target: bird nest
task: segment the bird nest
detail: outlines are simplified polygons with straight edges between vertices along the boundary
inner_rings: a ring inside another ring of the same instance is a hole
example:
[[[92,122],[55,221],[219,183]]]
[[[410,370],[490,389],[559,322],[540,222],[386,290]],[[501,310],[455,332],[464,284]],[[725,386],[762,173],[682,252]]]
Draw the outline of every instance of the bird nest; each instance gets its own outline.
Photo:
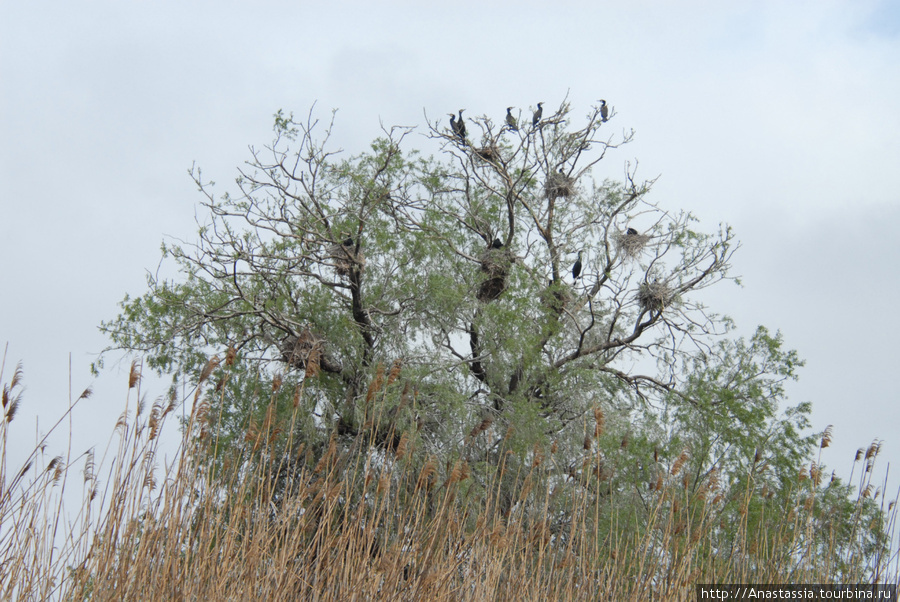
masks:
[[[651,282],[645,282],[640,285],[636,297],[642,309],[652,311],[662,311],[670,304],[674,297],[674,291],[668,284],[654,280]]]
[[[560,197],[571,197],[575,191],[575,179],[568,176],[561,172],[557,172],[550,175],[545,183],[545,194],[550,200]]]
[[[289,334],[279,343],[279,348],[282,353],[282,360],[290,366],[306,372],[312,364],[317,368],[321,361],[325,343],[325,339],[314,334],[308,327],[298,335]]]
[[[476,295],[480,301],[489,302],[497,298],[506,289],[506,282],[511,265],[514,259],[513,255],[505,249],[499,249],[489,248],[482,254],[480,266],[482,272],[487,273],[487,278],[482,282]]]
[[[505,276],[508,272],[514,258],[512,254],[504,248],[497,249],[493,248],[489,248],[482,253],[480,265],[481,271],[488,273],[490,277]]]
[[[491,145],[483,147],[474,149],[475,154],[481,158],[489,162],[496,162],[500,156],[498,147],[495,145]]]
[[[628,257],[635,258],[641,253],[650,239],[649,235],[639,233],[631,227],[625,233],[619,234],[618,241],[619,247]]]
[[[492,301],[498,298],[506,288],[506,277],[490,277],[482,282],[476,295],[479,301],[487,303]]]
[[[347,277],[355,267],[362,271],[365,264],[365,256],[361,250],[357,253],[353,245],[336,243],[328,246],[328,257],[337,274],[343,277]]]

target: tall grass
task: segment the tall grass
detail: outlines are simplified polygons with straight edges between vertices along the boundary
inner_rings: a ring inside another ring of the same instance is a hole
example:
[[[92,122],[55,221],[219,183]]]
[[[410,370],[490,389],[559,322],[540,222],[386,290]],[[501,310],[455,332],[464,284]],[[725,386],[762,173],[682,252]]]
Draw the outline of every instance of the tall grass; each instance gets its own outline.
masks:
[[[4,599],[39,600],[492,600],[693,599],[695,583],[897,582],[897,559],[883,541],[872,558],[871,526],[857,509],[876,497],[872,478],[877,446],[861,450],[857,500],[845,500],[852,532],[809,534],[825,525],[814,507],[826,481],[816,470],[819,459],[798,479],[794,505],[767,504],[767,495],[749,484],[741,491],[726,491],[713,472],[699,488],[688,489],[680,472],[684,457],[677,460],[649,486],[642,503],[597,486],[605,469],[600,453],[586,448],[580,469],[566,479],[552,478],[556,449],[535,449],[523,459],[501,447],[493,467],[471,467],[464,453],[440,460],[420,453],[414,432],[387,433],[392,445],[376,445],[375,435],[387,415],[373,408],[366,431],[347,449],[334,434],[325,446],[308,446],[294,438],[292,425],[279,421],[272,406],[261,420],[248,422],[243,442],[226,445],[216,436],[210,401],[197,392],[174,461],[160,467],[160,435],[177,404],[173,397],[147,407],[135,400],[115,425],[114,457],[105,463],[92,456],[52,455],[40,441],[24,465],[10,472],[7,466],[7,441],[21,398],[22,369],[18,366],[3,387],[3,418],[0,425],[0,594]],[[880,527],[894,539],[896,502],[888,502]],[[738,505],[738,525],[721,525],[727,504]],[[81,486],[80,506],[69,513],[66,490]],[[140,374],[133,364],[128,383],[139,401]],[[722,531],[732,533],[724,550]],[[87,402],[88,391],[72,407]]]

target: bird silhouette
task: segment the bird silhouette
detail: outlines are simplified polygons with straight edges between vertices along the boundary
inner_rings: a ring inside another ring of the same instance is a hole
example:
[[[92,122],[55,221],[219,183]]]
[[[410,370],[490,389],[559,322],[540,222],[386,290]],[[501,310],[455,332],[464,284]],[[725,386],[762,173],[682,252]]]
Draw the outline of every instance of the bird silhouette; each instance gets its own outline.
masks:
[[[537,109],[533,115],[533,127],[536,127],[540,121],[542,116],[542,106],[543,102],[537,102]]]
[[[507,108],[506,122],[509,128],[514,131],[518,131],[517,122],[515,118],[511,113],[512,106]]]
[[[450,128],[454,135],[459,136],[459,126],[456,120],[456,115],[452,113],[447,115],[451,116],[450,117]]]

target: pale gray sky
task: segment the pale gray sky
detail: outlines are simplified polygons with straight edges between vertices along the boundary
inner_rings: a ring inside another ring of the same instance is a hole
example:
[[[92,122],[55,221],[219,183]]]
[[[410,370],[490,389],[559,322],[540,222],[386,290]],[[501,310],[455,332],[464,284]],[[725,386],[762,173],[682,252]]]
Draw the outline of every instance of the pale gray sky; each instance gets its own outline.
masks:
[[[853,449],[883,437],[886,457],[900,459],[900,413],[895,375],[900,371],[900,318],[892,306],[900,294],[900,136],[900,1],[649,2],[474,3],[352,2],[163,2],[0,2],[0,225],[2,229],[0,344],[9,341],[8,371],[21,358],[28,388],[20,420],[48,424],[66,407],[70,351],[75,395],[90,383],[98,393],[77,419],[93,428],[78,435],[83,447],[104,442],[125,402],[125,375],[112,369],[93,382],[87,368],[105,342],[96,325],[115,316],[123,295],[144,293],[146,270],[156,270],[162,237],[192,238],[198,194],[185,172],[195,160],[226,191],[251,145],[270,142],[272,115],[279,107],[302,115],[316,100],[320,117],[339,107],[335,140],[349,152],[363,151],[384,125],[415,125],[460,108],[501,118],[506,106],[557,105],[568,93],[577,117],[601,96],[616,108],[615,128],[636,129],[636,142],[611,155],[594,175],[620,177],[625,160],[639,160],[643,177],[661,175],[652,196],[666,208],[693,210],[710,230],[721,220],[733,225],[743,245],[733,262],[745,288],[723,285],[703,296],[716,311],[733,316],[745,334],[761,324],[784,332],[787,343],[809,361],[790,390],[793,402],[812,400],[816,429],[835,424],[834,449],[825,460],[847,473]]]

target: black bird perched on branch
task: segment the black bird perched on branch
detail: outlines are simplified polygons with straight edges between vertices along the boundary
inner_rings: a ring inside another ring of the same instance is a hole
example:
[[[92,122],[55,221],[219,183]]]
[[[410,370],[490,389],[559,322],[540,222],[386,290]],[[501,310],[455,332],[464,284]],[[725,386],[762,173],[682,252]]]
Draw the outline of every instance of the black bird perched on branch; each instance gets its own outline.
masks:
[[[581,274],[582,266],[582,253],[583,252],[579,251],[578,256],[575,263],[572,268],[573,280],[577,280]]]
[[[605,100],[601,99],[600,102],[601,103],[600,110],[601,122],[607,122],[608,118],[608,113],[609,113],[607,105]]]
[[[456,115],[451,113],[452,114],[448,114],[450,117],[450,128],[454,135],[459,136],[459,125],[456,121]]]
[[[542,116],[542,106],[543,102],[537,102],[537,109],[533,115],[533,127],[536,127],[540,121]]]
[[[502,242],[499,238],[494,238],[493,243],[492,241],[491,248],[494,249],[500,249],[504,246]]]
[[[450,127],[453,133],[464,143],[466,142],[466,130],[464,121],[462,117],[462,112],[465,110],[459,110],[459,117],[458,121],[455,114],[448,114],[450,117]]]
[[[352,247],[354,246],[354,242],[352,237],[348,234],[346,239],[342,242],[343,246],[348,247]]]
[[[509,128],[514,131],[518,131],[517,122],[515,118],[511,113],[512,106],[507,108],[506,122]]]
[[[465,143],[466,141],[466,128],[464,120],[462,114],[465,109],[460,109],[457,124],[457,133],[462,142]]]

